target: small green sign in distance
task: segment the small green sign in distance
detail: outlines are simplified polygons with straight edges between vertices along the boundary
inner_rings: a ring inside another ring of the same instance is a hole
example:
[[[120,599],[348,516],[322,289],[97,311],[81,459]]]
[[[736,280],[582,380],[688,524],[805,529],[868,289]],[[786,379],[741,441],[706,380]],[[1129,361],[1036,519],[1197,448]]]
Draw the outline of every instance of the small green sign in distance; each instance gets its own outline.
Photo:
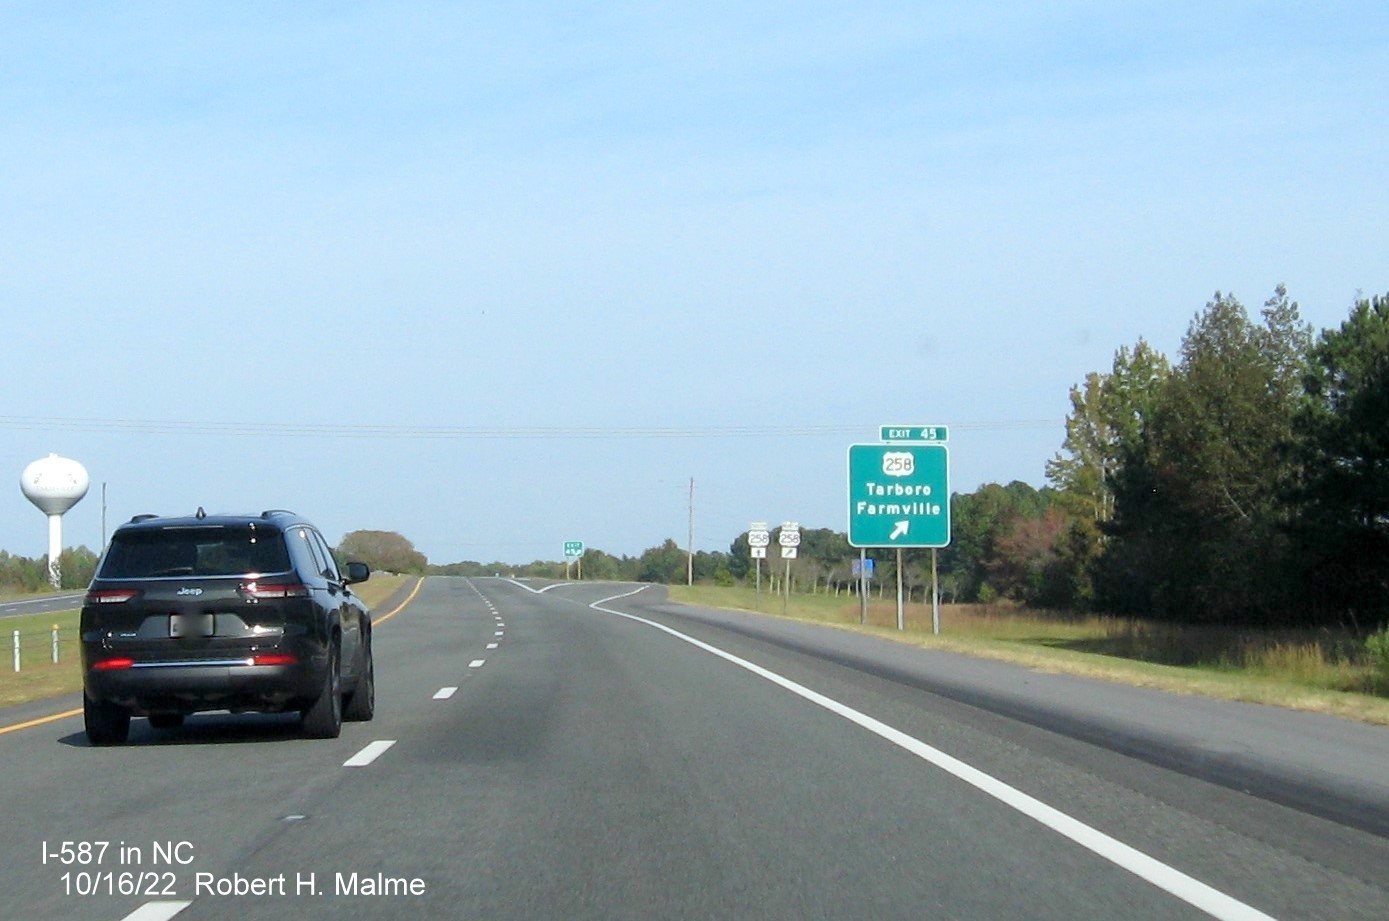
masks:
[[[944,547],[950,543],[948,449],[943,443],[923,444],[856,444],[849,447],[848,456],[849,542],[851,546],[880,548],[903,547],[909,548]]]
[[[886,442],[916,442],[943,443],[948,441],[948,427],[943,425],[882,425],[880,429],[880,440]]]
[[[567,557],[581,557],[584,553],[585,549],[583,541],[566,541],[564,544],[564,555]]]

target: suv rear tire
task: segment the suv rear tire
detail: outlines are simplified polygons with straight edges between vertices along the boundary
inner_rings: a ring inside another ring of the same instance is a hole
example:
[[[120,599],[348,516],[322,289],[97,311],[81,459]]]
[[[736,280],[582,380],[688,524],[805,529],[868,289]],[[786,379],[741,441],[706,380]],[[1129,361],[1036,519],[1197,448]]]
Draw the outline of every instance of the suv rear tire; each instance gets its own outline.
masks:
[[[370,643],[363,645],[363,665],[358,670],[359,677],[357,685],[343,709],[343,718],[348,721],[370,721],[374,715],[374,663]]]
[[[340,735],[343,715],[340,672],[340,654],[338,646],[335,642],[331,648],[328,667],[323,686],[317,699],[301,712],[301,726],[306,735],[315,738],[327,739],[336,738]]]
[[[128,738],[131,715],[127,709],[111,702],[103,701],[93,701],[84,694],[84,721],[86,733],[91,744],[95,746],[107,746],[124,744]]]

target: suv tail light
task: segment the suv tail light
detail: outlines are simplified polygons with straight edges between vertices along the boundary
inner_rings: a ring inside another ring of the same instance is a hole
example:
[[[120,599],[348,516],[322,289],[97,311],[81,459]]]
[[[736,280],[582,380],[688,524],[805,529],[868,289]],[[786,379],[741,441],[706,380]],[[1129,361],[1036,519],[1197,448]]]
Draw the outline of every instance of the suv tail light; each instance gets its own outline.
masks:
[[[127,602],[139,596],[141,592],[137,590],[125,589],[113,589],[111,590],[92,590],[87,592],[84,598],[84,605],[97,605]]]
[[[279,584],[262,584],[255,582],[244,583],[240,588],[240,593],[249,600],[266,600],[309,597],[309,589],[304,585],[299,583]]]
[[[248,664],[259,666],[270,666],[291,665],[295,664],[299,661],[297,656],[289,654],[265,654],[253,656]]]
[[[134,660],[130,658],[112,658],[99,661],[93,663],[91,667],[93,671],[103,671],[120,670],[133,668],[134,664]]]

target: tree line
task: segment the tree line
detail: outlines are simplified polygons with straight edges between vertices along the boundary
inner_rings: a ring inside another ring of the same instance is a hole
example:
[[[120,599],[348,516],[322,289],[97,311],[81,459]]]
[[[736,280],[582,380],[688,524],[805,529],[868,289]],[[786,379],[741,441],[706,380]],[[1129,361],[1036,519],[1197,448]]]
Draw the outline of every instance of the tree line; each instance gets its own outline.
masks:
[[[33,558],[12,555],[0,549],[0,595],[35,593],[50,588],[47,555]],[[85,546],[64,549],[59,556],[60,565],[61,588],[65,590],[84,589],[92,579],[98,559],[97,554]]]
[[[989,484],[951,497],[952,543],[938,554],[939,585],[945,601],[984,603],[1006,598],[1032,606],[1131,615],[1178,622],[1266,625],[1345,626],[1367,630],[1389,622],[1389,297],[1356,298],[1344,323],[1316,334],[1280,284],[1254,318],[1233,295],[1218,293],[1191,320],[1174,361],[1143,340],[1118,349],[1109,370],[1090,373],[1072,389],[1062,448],[1045,466],[1046,486]],[[807,591],[852,591],[856,553],[840,530],[803,528],[799,557],[790,567],[793,585]],[[582,560],[589,577],[673,583],[686,581],[686,552],[671,539],[632,558],[590,549]],[[744,531],[725,552],[697,552],[694,559],[695,580],[729,584],[746,581],[754,568]],[[563,576],[563,565],[540,560],[528,565],[459,563],[436,571]],[[902,580],[915,597],[929,584],[930,551],[905,551]],[[877,583],[896,580],[896,553],[874,550]],[[782,574],[780,559],[763,568],[769,578]]]
[[[1073,389],[1063,448],[1046,470],[1062,501],[1066,522],[1055,543],[1063,601],[1073,606],[1187,622],[1371,626],[1389,621],[1389,298],[1357,299],[1341,326],[1314,334],[1280,285],[1254,320],[1235,297],[1218,293],[1190,323],[1175,364],[1142,341],[1117,353],[1109,372],[1092,374]]]
[[[945,602],[1017,601],[1026,605],[1200,623],[1342,626],[1367,630],[1389,623],[1389,297],[1356,298],[1343,324],[1315,333],[1280,284],[1254,318],[1233,295],[1218,293],[1194,316],[1172,360],[1143,340],[1118,349],[1108,370],[1089,373],[1072,388],[1061,450],[1045,465],[1046,486],[988,484],[951,497],[952,543],[938,553],[939,586]],[[389,571],[459,575],[511,574],[555,578],[574,573],[557,561],[432,563],[395,531],[353,531],[339,544],[339,554]],[[843,531],[806,527],[789,575],[795,590],[842,593],[856,589],[852,567],[858,556]],[[674,583],[686,581],[688,552],[669,539],[632,557],[589,548],[581,559],[585,578]],[[698,551],[692,560],[695,580],[720,584],[747,582],[755,569],[744,531],[724,551]],[[33,591],[46,585],[46,562],[0,554],[0,590]],[[930,551],[908,550],[902,556],[902,580],[913,597],[922,597],[930,580]],[[89,580],[97,556],[84,547],[64,552],[64,585],[79,588]],[[873,550],[877,585],[897,580],[895,552]],[[781,559],[762,566],[768,580],[785,574]]]

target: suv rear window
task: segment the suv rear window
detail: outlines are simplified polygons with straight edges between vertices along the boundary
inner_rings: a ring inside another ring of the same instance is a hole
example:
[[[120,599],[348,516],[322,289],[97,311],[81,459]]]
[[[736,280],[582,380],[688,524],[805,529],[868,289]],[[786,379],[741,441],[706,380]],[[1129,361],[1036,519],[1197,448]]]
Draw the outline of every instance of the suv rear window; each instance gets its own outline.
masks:
[[[282,533],[264,528],[229,526],[167,528],[121,532],[115,533],[98,577],[105,579],[262,574],[286,572],[291,568]]]

